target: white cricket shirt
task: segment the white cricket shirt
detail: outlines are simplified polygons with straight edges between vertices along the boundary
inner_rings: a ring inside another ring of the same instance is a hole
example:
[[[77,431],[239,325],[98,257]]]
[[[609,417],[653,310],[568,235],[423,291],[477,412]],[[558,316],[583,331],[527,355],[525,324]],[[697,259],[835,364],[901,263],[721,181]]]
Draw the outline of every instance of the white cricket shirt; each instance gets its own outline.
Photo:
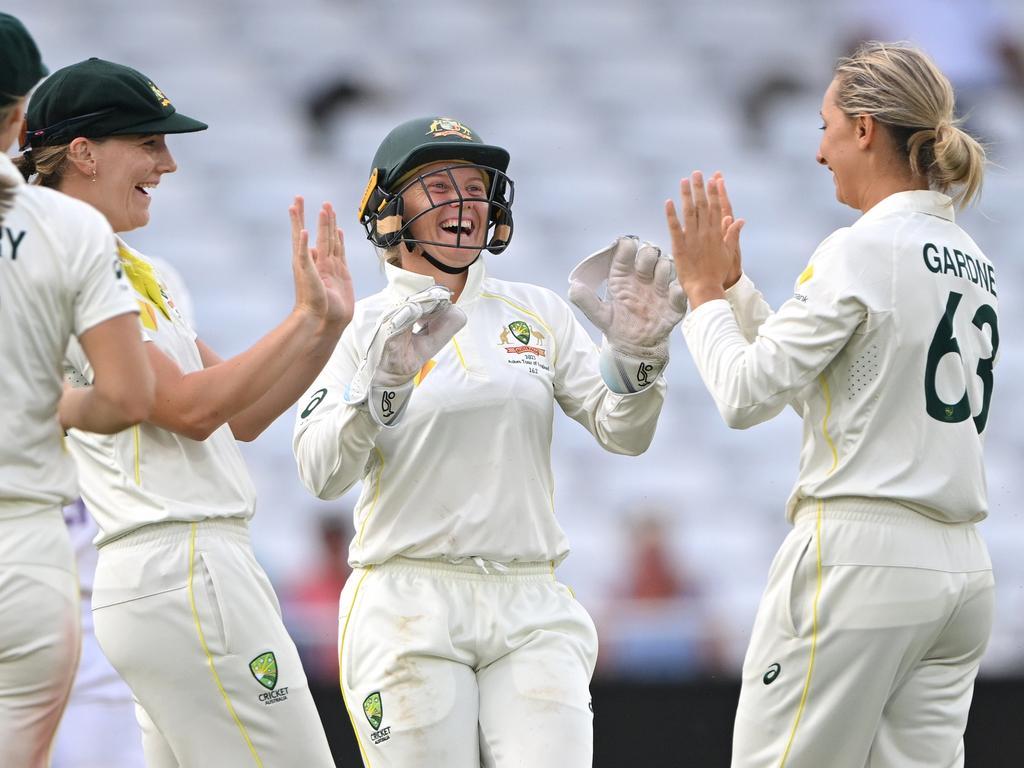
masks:
[[[702,377],[728,424],[741,429],[772,418],[790,403],[804,419],[803,442],[798,479],[787,506],[789,518],[802,498],[871,497],[895,500],[924,515],[945,522],[979,521],[987,515],[987,495],[982,450],[992,391],[992,367],[998,350],[997,287],[994,268],[975,242],[955,224],[951,199],[937,192],[911,191],[894,194],[878,203],[849,228],[840,229],[820,244],[796,284],[795,294],[773,315],[746,277],[729,291],[728,300],[709,301],[690,313],[681,327]]]
[[[113,233],[103,216],[88,205],[50,189],[26,184],[8,156],[0,154],[0,177],[17,181],[14,203],[0,226],[0,387],[5,401],[0,411],[0,517],[16,517],[67,504],[78,495],[74,465],[66,449],[56,410],[63,390],[61,363],[69,338],[118,315],[139,310],[117,260]]]
[[[555,519],[550,451],[555,403],[593,434],[608,451],[635,456],[645,450],[651,441],[664,398],[663,379],[638,394],[623,396],[608,391],[599,374],[597,347],[563,300],[545,288],[486,277],[482,260],[469,269],[467,284],[457,304],[468,316],[467,325],[419,372],[404,419],[394,428],[379,428],[364,408],[346,405],[341,398],[369,343],[379,317],[409,295],[435,284],[432,278],[385,265],[389,285],[383,291],[357,303],[354,318],[323,372],[300,401],[293,443],[301,480],[316,496],[336,498],[361,479],[364,485],[354,511],[356,533],[350,546],[350,562],[355,568],[385,561],[394,556],[455,560],[477,557],[498,562],[560,560],[569,552],[566,537]]]
[[[228,424],[223,425],[204,441],[196,441],[145,422],[111,436],[71,430],[69,442],[78,466],[82,496],[100,529],[95,541],[97,546],[147,524],[170,521],[193,522],[211,518],[230,517],[251,518],[255,505],[255,490],[240,451]],[[125,271],[135,291],[143,338],[159,347],[185,374],[203,369],[195,333],[180,313],[158,272],[146,258],[119,240],[118,251]],[[78,344],[70,344],[66,360],[92,381],[92,374]]]

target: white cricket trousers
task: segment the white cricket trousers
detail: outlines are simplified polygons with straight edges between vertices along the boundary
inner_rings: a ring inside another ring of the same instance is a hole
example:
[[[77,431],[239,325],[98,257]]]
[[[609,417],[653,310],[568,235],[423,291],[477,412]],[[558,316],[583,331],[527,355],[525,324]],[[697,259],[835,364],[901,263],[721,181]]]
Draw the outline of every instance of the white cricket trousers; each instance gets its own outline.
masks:
[[[989,639],[993,613],[993,580],[988,550],[972,524],[942,524],[891,501],[853,497],[802,501],[797,510],[794,527],[774,559],[743,667],[741,693],[735,721],[732,766],[738,768],[958,768],[964,766],[963,737],[979,662]]]
[[[172,522],[146,526],[100,547],[93,591],[93,615],[97,640],[116,671],[126,680],[142,710],[137,713],[143,733],[143,744],[148,768],[243,768],[248,765],[269,768],[335,768],[297,651],[282,622],[278,601],[252,550],[246,522],[239,519],[211,519],[197,523]]]
[[[79,657],[81,629],[78,611],[79,591],[73,551],[60,507],[16,517],[0,517],[0,688],[0,764],[6,768],[44,768],[49,765],[51,745],[69,695]]]
[[[567,587],[556,582],[552,563],[499,565],[485,561],[454,563],[396,557],[383,564],[353,570],[340,597],[339,642],[341,688],[366,768],[590,768],[593,754],[593,718],[589,687],[596,660],[597,636],[592,620]]]

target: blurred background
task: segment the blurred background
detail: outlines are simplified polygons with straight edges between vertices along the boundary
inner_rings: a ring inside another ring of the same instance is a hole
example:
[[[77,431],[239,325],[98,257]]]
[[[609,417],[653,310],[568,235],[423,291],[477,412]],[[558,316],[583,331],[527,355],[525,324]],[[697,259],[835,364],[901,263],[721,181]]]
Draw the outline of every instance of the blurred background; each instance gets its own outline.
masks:
[[[199,335],[224,357],[244,350],[292,308],[288,206],[296,193],[306,196],[308,210],[329,199],[340,211],[358,296],[370,295],[385,283],[375,256],[355,218],[375,148],[399,121],[426,114],[453,116],[512,153],[509,175],[516,181],[514,242],[505,254],[487,259],[492,275],[544,285],[564,295],[571,266],[624,233],[664,243],[663,202],[692,169],[724,172],[738,216],[746,217],[744,266],[774,307],[784,301],[817,243],[858,215],[835,202],[831,175],[815,164],[821,100],[835,59],[862,39],[911,40],[930,52],[954,83],[970,129],[988,144],[992,159],[982,200],[959,220],[998,267],[1001,342],[987,443],[991,513],[982,528],[992,552],[998,586],[996,625],[977,692],[968,739],[968,766],[1021,765],[1024,747],[998,735],[1024,696],[1024,431],[1024,343],[1020,331],[1024,275],[1019,207],[1024,197],[1024,3],[1017,0],[448,0],[442,4],[396,0],[177,0],[171,4],[140,0],[6,0],[4,10],[21,17],[37,39],[51,70],[94,55],[130,65],[148,74],[182,112],[210,123],[208,132],[169,137],[179,168],[154,193],[151,225],[125,238],[143,252],[174,264],[191,291]],[[579,425],[558,416],[555,435],[556,511],[573,547],[559,574],[593,615],[601,633],[601,654],[594,686],[598,766],[620,764],[619,753],[646,765],[681,765],[680,741],[696,765],[725,764],[740,665],[771,558],[788,529],[782,511],[797,469],[801,425],[791,411],[744,434],[723,426],[679,336],[674,334],[666,403],[653,447],[638,459],[605,455]],[[356,766],[337,692],[336,605],[344,581],[353,496],[325,504],[310,497],[298,482],[291,450],[292,414],[243,449],[260,493],[253,542],[283,601],[285,618],[304,652],[339,759]]]

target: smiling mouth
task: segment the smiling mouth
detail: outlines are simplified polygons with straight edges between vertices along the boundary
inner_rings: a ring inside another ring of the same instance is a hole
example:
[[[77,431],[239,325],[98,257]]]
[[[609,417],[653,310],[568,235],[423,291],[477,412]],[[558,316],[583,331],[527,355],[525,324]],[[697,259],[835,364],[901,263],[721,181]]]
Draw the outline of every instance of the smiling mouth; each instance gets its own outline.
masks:
[[[472,221],[454,218],[440,222],[440,228],[446,232],[458,236],[467,236],[472,235],[474,228]]]
[[[135,185],[135,189],[139,191],[144,195],[149,196],[149,192],[146,190],[156,188],[157,184],[155,183],[143,183]]]

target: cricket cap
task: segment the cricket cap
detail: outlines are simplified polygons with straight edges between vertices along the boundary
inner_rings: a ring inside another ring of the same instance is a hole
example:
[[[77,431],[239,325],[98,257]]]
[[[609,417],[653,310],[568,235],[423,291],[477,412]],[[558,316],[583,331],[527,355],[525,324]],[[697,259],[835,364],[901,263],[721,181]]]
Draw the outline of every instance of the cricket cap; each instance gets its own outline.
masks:
[[[0,13],[0,107],[10,105],[29,92],[36,83],[49,72],[41,60],[40,53],[32,37],[22,23],[15,17],[5,13]]]
[[[48,77],[31,96],[27,112],[28,131],[24,148],[35,148],[66,143],[77,137],[98,138],[121,135],[169,134],[193,132],[208,129],[206,124],[178,112],[164,93],[147,77],[133,68],[97,58],[91,58],[58,70]]]

